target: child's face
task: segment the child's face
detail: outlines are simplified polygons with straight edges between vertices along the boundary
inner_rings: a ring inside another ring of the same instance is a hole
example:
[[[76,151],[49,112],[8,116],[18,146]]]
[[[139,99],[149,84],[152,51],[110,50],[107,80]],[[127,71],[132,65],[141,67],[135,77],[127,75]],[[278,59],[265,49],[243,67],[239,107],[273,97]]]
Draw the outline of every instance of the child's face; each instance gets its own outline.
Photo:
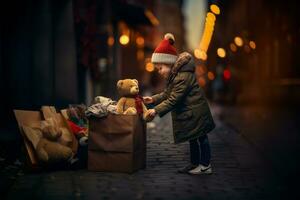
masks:
[[[162,75],[166,80],[169,76],[171,71],[171,65],[160,63],[155,63],[154,65],[156,69],[157,69],[159,74]]]

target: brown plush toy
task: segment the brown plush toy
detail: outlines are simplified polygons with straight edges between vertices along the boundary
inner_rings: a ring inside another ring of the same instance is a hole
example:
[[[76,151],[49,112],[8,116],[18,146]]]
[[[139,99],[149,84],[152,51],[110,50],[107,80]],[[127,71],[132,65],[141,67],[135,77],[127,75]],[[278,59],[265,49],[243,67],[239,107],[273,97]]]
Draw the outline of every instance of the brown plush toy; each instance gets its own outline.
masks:
[[[37,157],[40,162],[46,164],[52,164],[62,162],[66,162],[73,158],[73,154],[72,149],[59,143],[54,139],[61,136],[54,130],[48,128],[48,127],[44,129],[45,131],[46,132],[42,132],[42,130],[38,128],[32,128],[27,126],[23,126],[23,131],[27,138],[32,144],[35,150],[36,154]]]
[[[146,115],[147,109],[143,102],[143,98],[138,95],[139,94],[139,90],[138,81],[135,79],[125,79],[123,80],[119,80],[117,83],[117,87],[119,94],[121,97],[118,102],[117,105],[117,113],[121,114],[130,115],[134,115],[138,114],[142,115],[144,120],[148,121]]]

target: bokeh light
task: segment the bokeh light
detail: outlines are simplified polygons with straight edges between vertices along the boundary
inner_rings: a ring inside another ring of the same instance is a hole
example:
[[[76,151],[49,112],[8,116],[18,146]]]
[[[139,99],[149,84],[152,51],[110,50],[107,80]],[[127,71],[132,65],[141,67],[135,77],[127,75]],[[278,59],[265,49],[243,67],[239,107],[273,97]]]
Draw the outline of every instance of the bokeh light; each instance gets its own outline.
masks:
[[[206,85],[206,81],[203,77],[199,77],[198,80],[199,85],[203,87]]]
[[[136,42],[138,46],[143,46],[144,44],[144,38],[140,36],[136,38]]]
[[[109,38],[108,36],[107,43],[109,46],[113,46],[114,42],[114,38],[111,36]]]
[[[155,71],[154,70],[154,66],[153,63],[149,62],[146,64],[146,71],[151,72]]]
[[[223,76],[225,80],[229,80],[231,77],[231,73],[229,69],[225,69],[223,73]]]
[[[207,75],[209,80],[214,80],[215,78],[215,76],[213,72],[209,71]]]
[[[226,56],[226,52],[225,49],[221,48],[218,48],[217,51],[217,55],[222,58],[224,58]]]
[[[210,6],[210,9],[214,14],[219,15],[220,13],[220,9],[217,5],[213,4]]]
[[[234,38],[234,41],[237,46],[241,47],[243,45],[243,41],[241,37],[238,36]]]
[[[119,40],[122,45],[127,45],[129,42],[129,37],[126,35],[121,35],[120,39]]]
[[[254,41],[250,41],[249,44],[249,45],[252,49],[256,49],[256,43]]]
[[[205,51],[197,49],[195,49],[194,52],[195,57],[204,61],[207,60],[207,55]]]

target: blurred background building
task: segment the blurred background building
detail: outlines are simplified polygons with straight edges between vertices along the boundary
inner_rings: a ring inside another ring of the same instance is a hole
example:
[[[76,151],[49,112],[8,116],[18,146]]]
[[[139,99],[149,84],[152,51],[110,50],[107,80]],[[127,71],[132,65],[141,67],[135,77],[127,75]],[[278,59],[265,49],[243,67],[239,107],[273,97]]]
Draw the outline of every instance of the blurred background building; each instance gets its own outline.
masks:
[[[154,71],[154,67],[150,60],[153,51],[166,32],[174,33],[179,51],[185,47],[185,38],[182,13],[183,1],[177,0],[157,0],[153,1],[149,0],[136,1],[132,0],[61,0],[28,0],[20,2],[14,0],[1,2],[0,63],[0,85],[2,93],[2,102],[0,106],[1,116],[1,125],[0,129],[1,135],[4,139],[4,143],[8,141],[15,142],[15,137],[19,138],[15,120],[12,109],[39,110],[41,105],[55,105],[58,109],[66,107],[70,104],[78,103],[91,104],[95,96],[102,95],[117,100],[118,96],[116,88],[117,79],[132,78],[138,79],[142,92],[158,92],[164,85],[162,80]]]
[[[228,113],[224,110],[224,118],[232,123],[246,135],[261,146],[272,146],[273,149],[263,149],[264,152],[276,152],[280,159],[273,162],[292,160],[288,154],[299,150],[297,143],[299,139],[297,125],[300,96],[300,74],[298,45],[300,37],[300,25],[297,1],[263,0],[231,1],[210,0],[57,0],[12,0],[1,1],[0,46],[0,85],[1,89],[0,120],[0,137],[15,137],[18,133],[12,109],[39,109],[41,105],[54,105],[60,109],[74,103],[82,103],[89,105],[97,95],[107,96],[116,100],[118,96],[116,92],[116,83],[118,79],[135,78],[139,81],[142,94],[150,94],[158,92],[164,87],[164,82],[155,71],[150,59],[153,51],[165,33],[170,32],[174,34],[176,40],[175,45],[179,52],[188,51],[196,57],[196,74],[200,85],[206,92],[208,97],[212,103],[219,103],[223,106],[231,105]],[[286,132],[289,139],[280,140]],[[300,165],[292,165],[294,170]],[[274,125],[266,128],[265,124]]]

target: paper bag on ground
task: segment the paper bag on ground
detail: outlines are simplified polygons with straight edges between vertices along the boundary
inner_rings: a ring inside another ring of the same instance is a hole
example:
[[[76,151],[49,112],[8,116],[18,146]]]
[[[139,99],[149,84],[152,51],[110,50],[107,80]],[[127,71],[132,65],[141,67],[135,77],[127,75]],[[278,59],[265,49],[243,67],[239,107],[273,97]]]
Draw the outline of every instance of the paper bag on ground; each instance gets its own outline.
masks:
[[[74,153],[76,153],[78,148],[78,142],[74,135],[69,128],[69,127],[66,120],[61,113],[57,113],[55,107],[51,106],[42,106],[41,110],[45,119],[54,119],[56,126],[57,126],[61,129],[62,135],[59,139],[59,143],[60,143],[71,148]]]
[[[26,155],[29,166],[34,169],[38,167],[38,161],[35,154],[34,148],[29,140],[25,135],[22,127],[25,126],[31,127],[34,128],[40,128],[40,126],[42,119],[42,114],[38,111],[32,111],[18,110],[14,110],[15,116],[17,120],[20,132],[23,137],[26,151],[27,155]]]
[[[94,117],[89,120],[89,145],[88,166],[89,170],[98,171],[127,172],[130,173],[145,167],[146,157],[146,126],[142,119],[136,115],[116,115],[110,114],[104,118],[96,118]]]
[[[70,131],[62,115],[58,113],[55,113],[55,109],[54,107],[50,109],[46,108],[50,111],[47,113],[44,112],[46,120],[44,119],[43,114],[39,111],[14,110],[15,116],[17,120],[20,132],[23,137],[27,156],[28,165],[33,169],[39,168],[39,162],[37,158],[34,146],[36,138],[32,135],[28,135],[29,131],[28,130],[26,135],[24,131],[24,127],[29,127],[31,128],[42,129],[43,124],[45,126],[46,123],[57,126],[61,129],[62,133],[61,137],[60,137],[58,142],[63,145],[71,147],[73,152],[76,153],[77,149],[78,143],[76,139]],[[63,137],[64,134],[67,137]]]

